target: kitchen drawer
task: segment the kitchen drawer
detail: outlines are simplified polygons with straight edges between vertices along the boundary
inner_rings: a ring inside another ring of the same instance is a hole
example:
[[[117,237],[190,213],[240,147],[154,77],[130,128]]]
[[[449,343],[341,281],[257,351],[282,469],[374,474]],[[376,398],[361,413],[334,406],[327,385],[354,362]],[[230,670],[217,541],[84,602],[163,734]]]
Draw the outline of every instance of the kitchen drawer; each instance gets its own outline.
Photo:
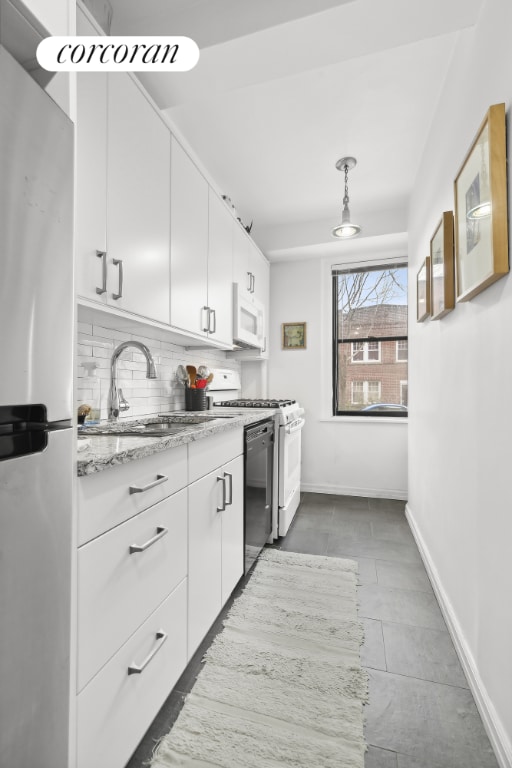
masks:
[[[243,453],[243,429],[234,429],[230,431],[214,435],[205,439],[193,442],[188,445],[189,455],[189,483],[193,482]]]
[[[78,477],[78,508],[79,512],[78,533],[78,541],[80,545],[121,523],[164,498],[185,487],[187,483],[187,446],[183,445],[169,450],[123,464],[86,476]],[[141,488],[146,490],[135,492],[129,488]]]
[[[82,688],[114,654],[127,639],[187,574],[187,489],[184,489],[78,549],[78,691]],[[129,553],[132,545],[143,545],[155,539],[146,549]],[[163,530],[169,531],[157,539],[158,532]]]
[[[77,768],[123,768],[186,666],[187,584],[185,578],[165,601],[148,619],[79,695],[77,703]],[[140,674],[129,674],[128,669],[134,663],[140,665],[155,651],[155,655]],[[156,634],[161,630],[167,634],[167,639],[162,643]]]

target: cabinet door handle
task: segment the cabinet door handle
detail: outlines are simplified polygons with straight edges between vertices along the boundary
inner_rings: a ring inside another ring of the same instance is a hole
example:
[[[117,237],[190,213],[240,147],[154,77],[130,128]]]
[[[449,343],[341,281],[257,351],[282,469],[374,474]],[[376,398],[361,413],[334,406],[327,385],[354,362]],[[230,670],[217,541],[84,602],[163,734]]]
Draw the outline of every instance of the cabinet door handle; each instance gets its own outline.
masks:
[[[210,333],[216,333],[216,310],[214,309],[209,309],[209,327],[208,329]],[[213,318],[213,328],[210,326],[212,326],[211,322],[212,316]]]
[[[96,293],[100,295],[106,293],[107,289],[107,272],[106,251],[96,250],[96,256],[102,259],[102,287],[96,287]]]
[[[249,280],[248,292],[252,292],[252,274],[249,270],[247,273]]]
[[[233,478],[232,474],[228,472],[224,472],[224,476],[229,478],[229,500],[225,499],[225,506],[227,506],[232,505],[233,501]]]
[[[129,550],[130,554],[142,552],[146,550],[158,541],[164,537],[168,533],[168,529],[163,527],[157,527],[157,534],[141,545],[135,544],[130,545]]]
[[[129,493],[131,494],[136,493],[140,493],[145,492],[158,485],[168,481],[168,477],[164,475],[158,474],[156,480],[150,483],[145,486],[129,486]]]
[[[168,637],[167,633],[162,630],[158,630],[156,634],[157,645],[155,647],[148,655],[140,665],[135,663],[131,664],[128,668],[128,675],[135,674],[139,674],[143,672],[145,668],[154,657],[164,644]]]
[[[221,512],[225,511],[226,505],[226,483],[225,476],[217,476],[217,481],[219,481],[223,483],[222,497],[222,506],[217,506],[217,512]]]
[[[264,336],[264,341],[263,346],[261,350],[262,353],[266,352],[267,338],[268,337]]]
[[[113,259],[113,265],[119,267],[118,280],[119,278],[118,287],[118,293],[113,293],[111,297],[115,300],[122,298],[123,294],[123,261],[120,259]]]
[[[210,314],[211,309],[207,306],[203,306],[202,310],[201,311],[201,321],[202,331],[204,332],[209,332]],[[206,311],[206,323],[204,319],[205,315],[204,314]]]

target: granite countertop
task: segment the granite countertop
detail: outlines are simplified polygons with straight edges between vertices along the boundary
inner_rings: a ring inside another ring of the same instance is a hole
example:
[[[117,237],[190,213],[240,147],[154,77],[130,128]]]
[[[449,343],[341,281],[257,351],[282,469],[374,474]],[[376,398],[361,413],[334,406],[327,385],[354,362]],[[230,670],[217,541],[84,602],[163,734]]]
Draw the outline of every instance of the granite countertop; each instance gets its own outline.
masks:
[[[164,421],[166,416],[172,417],[172,421],[184,426],[183,430],[173,434],[154,436],[87,435],[87,427],[78,432],[77,476],[86,476],[122,464],[220,433],[225,432],[257,422],[276,413],[277,409],[253,410],[249,409],[215,408],[205,412],[174,412],[167,414],[157,414],[153,417],[129,420],[122,420],[117,424],[126,429],[130,426],[147,424],[158,419]],[[211,416],[208,421],[198,424],[190,423],[196,416]],[[102,422],[98,427],[104,427],[109,422]]]

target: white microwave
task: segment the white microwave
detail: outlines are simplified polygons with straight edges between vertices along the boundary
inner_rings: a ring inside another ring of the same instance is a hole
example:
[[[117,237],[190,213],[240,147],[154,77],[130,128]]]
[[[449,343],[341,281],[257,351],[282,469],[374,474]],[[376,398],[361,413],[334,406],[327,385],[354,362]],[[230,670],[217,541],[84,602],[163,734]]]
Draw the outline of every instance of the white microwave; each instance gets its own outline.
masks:
[[[247,297],[243,288],[237,283],[233,283],[233,343],[241,347],[250,348],[263,349],[264,345],[264,306],[256,299]]]

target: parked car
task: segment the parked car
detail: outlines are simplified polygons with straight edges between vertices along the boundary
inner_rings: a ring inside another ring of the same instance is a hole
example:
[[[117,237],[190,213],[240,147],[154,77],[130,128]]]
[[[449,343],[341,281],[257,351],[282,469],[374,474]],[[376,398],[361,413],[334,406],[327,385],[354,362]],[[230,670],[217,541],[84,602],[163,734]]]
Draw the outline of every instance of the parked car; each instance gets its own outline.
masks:
[[[407,413],[408,409],[405,405],[390,403],[374,403],[362,409],[363,412],[374,411],[384,411],[403,412]]]

